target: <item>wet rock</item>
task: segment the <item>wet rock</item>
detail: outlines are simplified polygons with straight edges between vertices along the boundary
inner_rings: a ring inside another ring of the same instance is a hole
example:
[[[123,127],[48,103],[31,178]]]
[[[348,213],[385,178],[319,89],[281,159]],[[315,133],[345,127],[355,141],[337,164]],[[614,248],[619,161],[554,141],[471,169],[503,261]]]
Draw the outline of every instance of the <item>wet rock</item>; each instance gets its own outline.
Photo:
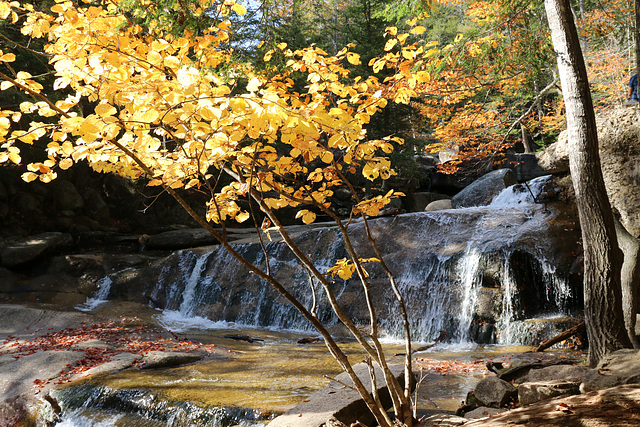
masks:
[[[273,427],[322,427],[332,418],[349,426],[357,420],[366,425],[373,425],[373,417],[358,393],[350,388],[344,387],[341,383],[353,385],[346,372],[335,377],[338,382],[331,382],[329,386],[316,392],[303,402],[272,421],[268,426]],[[381,369],[376,368],[376,381],[381,400],[387,406],[392,405]],[[371,390],[371,383],[367,364],[360,363],[354,366],[354,370],[367,388]],[[390,367],[394,375],[403,383],[404,369],[403,365],[391,365]]]
[[[440,200],[434,201],[428,204],[424,209],[424,211],[437,211],[442,210],[451,209],[452,207],[451,199],[444,199]]]
[[[9,192],[1,180],[0,183],[0,201],[5,201],[8,199],[9,195]]]
[[[494,197],[498,195],[503,190],[508,187],[517,183],[514,173],[509,169],[498,169],[487,174],[478,179],[454,196],[451,200],[452,208],[459,208],[477,206],[485,206],[490,204]]]
[[[69,234],[54,232],[49,232],[45,233],[41,233],[5,246],[0,254],[0,261],[2,266],[9,267],[13,267],[24,264],[34,260],[44,254],[68,245],[72,243],[72,239]]]
[[[551,399],[555,397],[579,394],[580,382],[578,381],[556,380],[543,380],[539,381],[525,382],[518,387],[518,398],[521,405],[528,405],[539,401]]]
[[[19,212],[26,216],[28,218],[32,219],[39,214],[41,207],[39,200],[34,196],[30,194],[26,193],[22,193],[17,195],[15,199],[15,205]]]
[[[595,369],[589,370],[586,374],[580,387],[582,393],[603,389],[624,384],[640,384],[640,372],[638,368],[640,365],[640,350],[630,349],[623,349],[614,352],[603,358]]]
[[[475,403],[472,401],[477,400],[483,406],[498,408],[505,406],[517,396],[517,389],[509,383],[496,377],[489,377],[480,381],[472,392],[472,397],[468,397],[468,403]]]
[[[152,369],[174,367],[196,362],[204,358],[204,354],[194,353],[164,352],[165,351],[150,351],[143,356],[141,364],[136,365],[141,369]]]

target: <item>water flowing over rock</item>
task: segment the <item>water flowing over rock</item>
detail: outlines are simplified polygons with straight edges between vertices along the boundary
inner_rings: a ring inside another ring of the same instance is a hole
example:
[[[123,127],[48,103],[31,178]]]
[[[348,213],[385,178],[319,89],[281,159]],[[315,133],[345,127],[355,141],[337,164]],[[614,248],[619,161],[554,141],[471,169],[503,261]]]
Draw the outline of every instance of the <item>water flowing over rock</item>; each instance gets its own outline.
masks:
[[[541,178],[530,185],[532,193],[512,188],[497,199],[495,206],[417,213],[371,220],[372,233],[396,278],[407,303],[415,340],[432,341],[445,329],[449,340],[508,343],[516,343],[541,338],[530,333],[532,318],[565,315],[582,299],[569,274],[579,234],[573,219],[564,217],[554,206],[535,204],[531,195],[541,192],[547,178]],[[177,330],[191,326],[215,326],[216,322],[233,322],[240,325],[285,329],[309,329],[305,320],[264,282],[249,272],[220,246],[177,251],[139,273],[130,280],[120,278],[112,283],[111,292],[114,297],[144,301],[164,310],[163,318],[169,328]],[[267,257],[256,242],[235,244],[236,250],[251,262],[264,268],[268,262],[272,273],[309,308],[312,304],[311,285],[316,289],[319,301],[318,315],[324,322],[338,324],[318,283],[312,283],[287,246],[278,242],[266,243]],[[294,239],[322,272],[347,255],[336,227],[325,227],[294,233]],[[376,263],[367,263],[367,267],[383,329],[391,336],[399,336],[401,330],[395,300],[382,268]],[[368,322],[366,308],[358,282],[335,277],[333,286],[348,315],[362,323]],[[361,222],[354,222],[348,227],[356,249],[365,258],[375,256],[369,245]]]

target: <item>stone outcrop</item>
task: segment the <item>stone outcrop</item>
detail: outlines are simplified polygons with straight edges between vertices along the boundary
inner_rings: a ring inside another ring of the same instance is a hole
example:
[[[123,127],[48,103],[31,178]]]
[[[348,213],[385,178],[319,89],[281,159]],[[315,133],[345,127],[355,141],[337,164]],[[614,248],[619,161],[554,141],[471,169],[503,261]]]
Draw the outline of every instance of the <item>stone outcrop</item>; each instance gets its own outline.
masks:
[[[619,213],[622,223],[633,236],[640,236],[640,212],[637,208],[640,203],[640,194],[637,190],[640,180],[640,109],[634,108],[619,107],[597,116],[598,136],[602,168],[606,189],[613,208]],[[567,130],[558,136],[558,141],[537,155],[540,166],[551,173],[560,173],[569,171]]]
[[[578,395],[556,398],[496,415],[489,418],[481,419],[464,424],[465,427],[505,427],[517,425],[525,425],[529,427],[571,427],[575,426],[604,427],[630,427],[640,425],[640,386],[626,385]]]
[[[494,198],[503,190],[508,187],[517,183],[514,173],[509,169],[499,169],[484,175],[462,190],[451,199],[452,207],[459,208],[477,206],[484,206],[489,205]]]

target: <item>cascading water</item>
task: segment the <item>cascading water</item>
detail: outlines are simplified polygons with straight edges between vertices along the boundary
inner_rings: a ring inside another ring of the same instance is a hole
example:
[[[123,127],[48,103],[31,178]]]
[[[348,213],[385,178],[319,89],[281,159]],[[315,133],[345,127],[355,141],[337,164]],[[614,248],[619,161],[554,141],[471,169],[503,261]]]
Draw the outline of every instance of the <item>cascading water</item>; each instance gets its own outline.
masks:
[[[100,305],[108,301],[108,297],[111,290],[112,280],[109,276],[105,276],[97,282],[98,289],[93,296],[88,298],[84,303],[77,306],[75,308],[81,311],[92,311]]]
[[[372,233],[394,275],[407,303],[414,340],[430,342],[446,330],[449,341],[467,342],[527,343],[532,338],[522,331],[525,319],[556,316],[567,313],[575,297],[567,279],[567,271],[571,261],[557,251],[558,241],[576,242],[576,232],[565,228],[547,206],[534,202],[547,183],[547,177],[532,180],[528,186],[512,186],[501,193],[490,206],[410,214],[371,220]],[[242,266],[222,247],[178,251],[144,273],[148,280],[139,292],[163,310],[161,320],[170,329],[230,327],[228,325],[297,330],[311,330],[303,317],[267,284]],[[312,285],[316,289],[318,314],[325,323],[338,323],[319,284],[313,282],[285,244],[269,241],[265,246],[266,252],[256,243],[235,244],[236,250],[248,260],[264,270],[269,269],[307,308],[313,305]],[[308,230],[294,235],[300,247],[323,273],[346,254],[341,235],[334,226]],[[382,329],[391,337],[402,335],[394,296],[384,273],[378,264],[372,263],[367,266]],[[361,324],[368,323],[366,306],[357,279],[343,280],[335,277],[332,285],[347,314]],[[355,249],[364,257],[374,257],[360,222],[355,221],[348,227]]]

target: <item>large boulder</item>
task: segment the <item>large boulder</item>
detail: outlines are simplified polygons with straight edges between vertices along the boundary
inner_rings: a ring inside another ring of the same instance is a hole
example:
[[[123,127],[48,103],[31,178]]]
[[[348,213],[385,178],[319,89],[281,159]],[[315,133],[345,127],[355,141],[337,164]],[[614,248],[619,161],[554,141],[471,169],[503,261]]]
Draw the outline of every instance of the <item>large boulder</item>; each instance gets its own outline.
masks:
[[[517,389],[509,383],[496,377],[487,377],[479,382],[468,398],[467,403],[472,404],[474,403],[489,407],[498,408],[505,406],[517,396]]]
[[[336,381],[330,383],[329,386],[318,391],[298,405],[272,421],[268,426],[273,427],[321,427],[326,425],[330,420],[349,425],[358,421],[366,426],[375,425],[373,417],[358,392],[352,389],[353,383],[346,373],[342,373],[335,378]],[[386,383],[381,370],[376,367],[376,385],[383,405],[392,406]],[[367,389],[371,391],[371,384],[368,365],[360,363],[353,367],[356,374],[362,381]],[[390,365],[393,375],[400,380],[401,385],[404,381],[404,367],[400,365]],[[350,385],[346,387],[342,384]]]
[[[63,247],[72,243],[72,239],[69,234],[56,232],[46,232],[26,238],[5,246],[0,253],[0,262],[3,267],[13,267],[27,263],[36,259],[42,255],[58,248]]]
[[[640,109],[620,107],[606,112],[597,116],[598,135],[601,163],[606,189],[613,208],[619,213],[622,223],[633,236],[640,236],[640,210],[636,209],[640,202],[640,194],[637,190],[640,180]],[[563,131],[556,142],[537,155],[540,166],[552,174],[569,171],[568,160],[568,146],[567,131]]]
[[[452,207],[459,208],[489,205],[496,196],[506,188],[517,183],[514,173],[509,169],[498,169],[482,176],[461,191],[451,199]]]
[[[518,388],[518,398],[521,405],[527,405],[544,400],[551,399],[555,397],[579,394],[580,392],[580,381],[552,380],[542,380],[523,383]]]

